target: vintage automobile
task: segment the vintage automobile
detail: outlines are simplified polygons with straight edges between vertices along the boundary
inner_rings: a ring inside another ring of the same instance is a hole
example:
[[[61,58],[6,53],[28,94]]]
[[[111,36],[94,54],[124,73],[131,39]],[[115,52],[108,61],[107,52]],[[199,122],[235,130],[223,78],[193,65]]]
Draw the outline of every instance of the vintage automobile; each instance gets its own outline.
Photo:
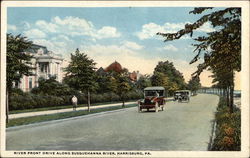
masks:
[[[191,91],[189,90],[177,90],[179,91],[175,91],[174,96],[174,101],[178,100],[178,102],[182,102],[185,101],[189,102],[190,100],[191,95]]]
[[[147,109],[148,112],[150,108],[151,109],[154,109],[156,113],[157,112],[158,112],[160,108],[163,112],[164,108],[164,106],[166,102],[165,99],[165,88],[163,87],[148,87],[144,89],[144,99],[139,101],[138,102],[138,112],[142,112],[143,109]]]

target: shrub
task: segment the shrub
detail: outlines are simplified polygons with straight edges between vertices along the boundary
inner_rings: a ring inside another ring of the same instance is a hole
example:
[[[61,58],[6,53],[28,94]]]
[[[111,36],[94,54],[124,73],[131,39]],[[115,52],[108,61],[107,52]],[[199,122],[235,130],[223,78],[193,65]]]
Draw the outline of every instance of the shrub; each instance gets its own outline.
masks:
[[[240,151],[241,149],[241,111],[238,109],[235,110],[234,113],[230,113],[229,107],[226,106],[226,101],[222,98],[221,98],[217,109],[216,118],[217,125],[216,130],[216,136],[214,140],[214,145],[213,143],[212,150],[215,151]]]
[[[15,93],[14,95],[10,96],[9,104],[9,108],[11,111],[14,110],[20,110],[36,108],[49,107],[61,106],[68,105],[72,105],[71,101],[72,95],[60,96],[47,95],[28,93],[21,93],[19,94]],[[96,94],[92,93],[91,96],[91,103],[97,103],[108,102],[121,101],[120,97],[116,94],[112,92],[108,93],[100,94]],[[141,92],[132,91],[128,93],[127,94],[125,100],[128,101],[128,100],[132,100],[139,99],[143,97],[143,95]],[[85,94],[79,94],[77,95],[76,95],[78,99],[78,104],[87,104],[87,95]]]

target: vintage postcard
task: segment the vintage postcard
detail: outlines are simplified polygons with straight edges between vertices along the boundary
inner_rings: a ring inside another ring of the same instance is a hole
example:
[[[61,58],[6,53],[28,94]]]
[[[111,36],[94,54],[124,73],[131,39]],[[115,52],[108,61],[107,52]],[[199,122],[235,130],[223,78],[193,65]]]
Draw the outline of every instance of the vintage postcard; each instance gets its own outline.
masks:
[[[1,6],[1,138],[1,157],[249,157],[249,1],[70,1],[2,1]]]

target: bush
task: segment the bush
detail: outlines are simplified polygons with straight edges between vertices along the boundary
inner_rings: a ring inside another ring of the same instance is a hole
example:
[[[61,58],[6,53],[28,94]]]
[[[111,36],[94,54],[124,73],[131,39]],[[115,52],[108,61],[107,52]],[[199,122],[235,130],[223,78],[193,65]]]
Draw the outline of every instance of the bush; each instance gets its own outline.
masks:
[[[40,94],[26,93],[14,93],[14,95],[10,96],[9,105],[9,107],[10,111],[15,110],[20,110],[36,108],[49,107],[62,106],[69,105],[73,104],[71,102],[72,95],[60,96],[44,95]],[[112,92],[111,93],[97,94],[92,93],[90,97],[91,97],[91,104],[93,103],[97,103],[112,102],[121,101],[120,97],[116,94]],[[144,95],[140,92],[132,91],[125,96],[125,101],[133,100],[142,98],[143,96]],[[79,94],[77,95],[76,95],[78,99],[78,104],[87,104],[87,95],[85,94]]]
[[[12,110],[18,110],[29,109],[36,108],[47,107],[60,106],[65,105],[65,102],[63,98],[55,96],[45,96],[29,94],[30,95],[15,95],[10,97],[9,105],[9,109]]]
[[[213,143],[212,150],[215,151],[240,151],[241,149],[241,112],[238,108],[232,113],[230,113],[230,109],[226,105],[226,101],[222,98],[221,98],[217,109],[216,118],[217,125],[216,130],[216,136],[214,140],[214,145]]]

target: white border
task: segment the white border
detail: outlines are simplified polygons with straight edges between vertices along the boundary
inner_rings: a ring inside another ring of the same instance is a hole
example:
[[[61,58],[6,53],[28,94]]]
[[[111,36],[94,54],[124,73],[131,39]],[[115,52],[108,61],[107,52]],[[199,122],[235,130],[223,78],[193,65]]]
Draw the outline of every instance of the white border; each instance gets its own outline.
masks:
[[[2,1],[1,6],[1,73],[1,115],[0,119],[1,123],[1,143],[0,147],[1,151],[1,157],[5,156],[6,157],[32,157],[32,155],[14,155],[12,151],[5,151],[5,92],[6,84],[5,80],[6,66],[6,39],[7,17],[7,7],[74,7],[130,7],[128,6],[137,7],[209,7],[242,7],[242,72],[241,78],[242,100],[242,134],[241,138],[242,142],[242,150],[239,152],[222,152],[200,151],[152,151],[152,156],[146,156],[149,157],[249,157],[249,1],[70,1],[72,2],[64,1],[48,1],[44,2],[38,1]],[[56,156],[50,155],[50,157],[59,157],[59,154]],[[70,157],[67,155],[62,155],[60,157]],[[102,155],[102,157],[111,157],[113,156],[108,156]],[[91,157],[101,157],[96,155]],[[76,157],[82,157],[81,155]],[[125,157],[130,157],[126,155]]]

